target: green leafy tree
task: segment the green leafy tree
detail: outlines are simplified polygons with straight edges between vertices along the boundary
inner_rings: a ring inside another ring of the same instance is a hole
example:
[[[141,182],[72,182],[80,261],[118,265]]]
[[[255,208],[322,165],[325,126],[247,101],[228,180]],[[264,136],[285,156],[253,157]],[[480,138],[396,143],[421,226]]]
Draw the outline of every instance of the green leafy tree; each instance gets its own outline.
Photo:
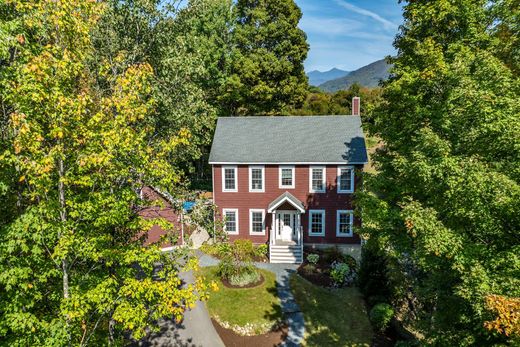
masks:
[[[184,310],[206,295],[206,285],[200,281],[187,287],[181,287],[179,259],[183,254],[165,254],[155,245],[144,248],[141,234],[150,224],[138,218],[139,190],[143,185],[154,184],[174,192],[182,177],[170,161],[181,147],[189,143],[189,132],[181,127],[168,137],[156,138],[153,114],[157,102],[153,96],[153,71],[149,64],[129,64],[119,68],[116,61],[101,61],[94,69],[91,63],[95,54],[91,40],[91,33],[106,7],[97,1],[42,1],[13,1],[0,4],[1,34],[6,40],[0,48],[0,102],[2,113],[0,148],[0,192],[2,200],[12,205],[6,208],[2,202],[0,221],[0,341],[11,346],[41,346],[122,344],[126,331],[139,340],[162,317],[181,318]],[[160,262],[165,266],[156,274],[154,265]],[[161,276],[161,281],[153,280],[152,275]],[[108,82],[101,86],[99,79]]]
[[[297,27],[302,13],[293,0],[238,0],[234,7],[234,22],[231,27],[232,33],[232,44],[228,66],[229,71],[220,96],[221,107],[225,115],[266,115],[281,114],[284,109],[290,106],[301,104],[304,100],[308,86],[307,78],[304,71],[303,62],[307,56],[308,46],[305,33]]]
[[[381,99],[381,88],[365,88],[355,83],[346,90],[341,90],[334,93],[323,92],[318,88],[314,87],[310,87],[303,105],[297,108],[292,107],[283,112],[289,115],[347,115],[351,114],[352,100],[355,96],[361,97],[361,114],[364,123],[371,122],[370,116],[373,109],[377,106]]]
[[[408,1],[404,7],[404,23],[395,42],[398,52],[390,80],[385,84],[382,103],[374,112],[371,133],[382,139],[384,146],[375,157],[378,174],[367,179],[365,187],[373,192],[364,194],[361,201],[364,221],[363,231],[378,243],[396,268],[387,272],[396,297],[394,304],[408,320],[404,322],[423,336],[424,343],[436,345],[492,345],[496,343],[518,341],[518,337],[494,334],[485,329],[485,321],[491,321],[494,313],[486,308],[486,296],[497,295],[513,298],[520,296],[520,246],[518,235],[520,228],[520,86],[517,56],[512,52],[518,52],[518,6],[515,1],[419,1]],[[399,282],[392,277],[403,277]]]
[[[93,33],[93,43],[97,52],[92,63],[97,66],[111,62],[112,73],[108,80],[97,78],[101,90],[112,79],[123,72],[128,66],[145,63],[153,67],[154,73],[150,81],[156,105],[152,117],[155,123],[156,137],[169,137],[182,127],[189,131],[190,141],[177,151],[175,156],[170,158],[172,163],[181,168],[187,177],[197,168],[198,173],[204,173],[202,165],[203,156],[211,140],[217,112],[213,102],[216,88],[222,79],[219,68],[224,50],[229,46],[222,42],[227,38],[220,35],[228,35],[227,26],[229,22],[230,1],[212,0],[201,0],[191,1],[183,7],[180,1],[163,2],[155,0],[121,1],[108,1],[107,8]]]

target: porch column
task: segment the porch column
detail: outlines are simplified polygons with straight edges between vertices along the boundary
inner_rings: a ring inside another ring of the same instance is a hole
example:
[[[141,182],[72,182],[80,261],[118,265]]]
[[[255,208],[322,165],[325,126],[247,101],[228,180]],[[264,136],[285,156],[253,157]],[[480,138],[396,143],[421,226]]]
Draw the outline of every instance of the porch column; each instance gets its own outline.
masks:
[[[297,236],[298,242],[299,245],[302,241],[302,237],[301,232],[302,231],[301,224],[301,213],[299,210],[297,213],[297,232],[298,238]]]
[[[274,245],[275,243],[276,225],[275,216],[275,212],[272,212],[271,214],[272,222],[270,234],[270,244]]]

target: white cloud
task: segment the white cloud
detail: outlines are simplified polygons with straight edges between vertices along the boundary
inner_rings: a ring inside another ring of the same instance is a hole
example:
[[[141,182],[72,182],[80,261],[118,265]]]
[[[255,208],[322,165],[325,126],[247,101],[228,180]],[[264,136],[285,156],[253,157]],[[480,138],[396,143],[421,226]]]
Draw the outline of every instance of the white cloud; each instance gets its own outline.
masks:
[[[395,30],[398,25],[384,18],[376,13],[360,7],[351,4],[345,1],[341,0],[334,0],[338,5],[346,9],[371,18],[381,23],[385,28],[386,29],[391,30]]]

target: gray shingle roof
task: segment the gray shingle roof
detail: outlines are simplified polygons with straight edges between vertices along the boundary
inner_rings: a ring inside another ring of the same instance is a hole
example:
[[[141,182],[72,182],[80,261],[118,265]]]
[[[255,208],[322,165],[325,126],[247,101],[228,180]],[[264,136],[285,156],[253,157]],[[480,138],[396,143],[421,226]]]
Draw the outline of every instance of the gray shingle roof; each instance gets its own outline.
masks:
[[[365,141],[359,116],[266,116],[262,117],[219,117],[217,124],[209,159],[210,164],[225,163],[336,163],[364,163],[368,162]]]

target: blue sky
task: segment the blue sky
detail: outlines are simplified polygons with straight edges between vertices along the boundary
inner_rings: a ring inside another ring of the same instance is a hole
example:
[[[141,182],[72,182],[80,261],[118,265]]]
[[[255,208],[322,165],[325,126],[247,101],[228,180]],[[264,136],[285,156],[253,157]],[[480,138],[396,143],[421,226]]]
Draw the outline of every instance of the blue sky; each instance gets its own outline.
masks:
[[[351,71],[395,53],[392,43],[399,25],[402,21],[402,12],[397,0],[295,0],[303,14],[299,27],[306,32],[310,50],[305,65],[306,71],[316,70],[325,71],[334,67]]]

